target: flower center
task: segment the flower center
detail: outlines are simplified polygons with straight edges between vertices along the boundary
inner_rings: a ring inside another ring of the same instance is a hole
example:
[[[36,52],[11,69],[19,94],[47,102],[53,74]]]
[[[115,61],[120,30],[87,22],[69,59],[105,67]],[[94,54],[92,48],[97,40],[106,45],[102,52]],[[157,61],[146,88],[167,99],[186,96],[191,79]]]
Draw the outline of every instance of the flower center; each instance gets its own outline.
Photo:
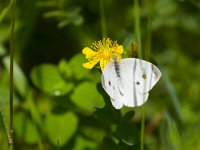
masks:
[[[114,50],[114,48],[118,46],[117,42],[115,40],[114,42],[108,38],[109,39],[105,39],[104,37],[104,39],[97,42],[94,42],[91,47],[96,51],[100,52],[99,53],[99,55],[101,55],[104,59],[111,60],[113,56]]]

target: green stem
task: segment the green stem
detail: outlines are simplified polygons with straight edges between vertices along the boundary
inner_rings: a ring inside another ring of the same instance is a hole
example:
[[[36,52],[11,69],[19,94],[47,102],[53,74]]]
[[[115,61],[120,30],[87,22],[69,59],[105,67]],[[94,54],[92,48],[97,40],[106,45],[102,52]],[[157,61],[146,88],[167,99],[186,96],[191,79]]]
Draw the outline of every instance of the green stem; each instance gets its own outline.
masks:
[[[152,18],[151,19],[152,15],[151,2],[151,0],[148,0],[148,7],[149,11],[148,15],[147,30],[146,42],[145,46],[146,44],[145,53],[145,60],[148,60],[150,55],[151,45],[151,38],[152,24],[151,20]]]
[[[144,150],[144,135],[145,121],[145,106],[142,106],[142,116],[141,125],[141,129],[140,142],[141,140],[140,150]]]
[[[133,14],[135,19],[134,22],[134,26],[135,30],[136,40],[138,44],[138,51],[137,51],[139,59],[140,58],[142,58],[142,48],[141,41],[140,26],[140,11],[139,0],[134,0],[133,5]]]
[[[13,77],[13,67],[14,51],[14,47],[15,49],[14,45],[15,37],[14,39],[15,33],[14,35],[15,25],[15,8],[16,0],[13,0],[13,3],[11,9],[11,30],[10,47],[10,135],[9,139],[10,149],[12,149],[13,145],[13,96],[14,90],[13,86],[14,88]]]
[[[106,22],[105,13],[104,4],[104,0],[100,0],[100,11],[101,23],[102,37],[103,38],[107,38],[107,33]]]
[[[150,6],[151,2],[152,1],[148,0],[148,4],[149,12],[148,18],[147,33],[146,45],[145,52],[145,59],[148,60],[150,55],[150,50],[151,34],[151,4]],[[145,120],[145,106],[146,105],[142,106],[142,113],[141,128],[141,140],[140,138],[141,142],[141,145],[140,150],[144,150],[144,136]]]

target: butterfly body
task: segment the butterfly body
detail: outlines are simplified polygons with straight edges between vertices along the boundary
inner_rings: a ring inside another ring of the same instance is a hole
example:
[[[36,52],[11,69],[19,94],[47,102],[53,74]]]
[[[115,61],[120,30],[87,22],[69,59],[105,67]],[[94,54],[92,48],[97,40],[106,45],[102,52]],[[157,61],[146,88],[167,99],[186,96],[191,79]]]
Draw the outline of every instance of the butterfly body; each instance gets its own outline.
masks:
[[[161,73],[160,71],[156,66],[149,62],[140,59],[132,58],[127,58],[119,61],[114,60],[114,62],[109,62],[105,67],[102,73],[102,85],[104,89],[108,94],[110,96],[112,105],[117,109],[119,109],[123,107],[123,105],[130,107],[140,106],[141,105],[146,102],[146,101],[148,97],[148,93],[156,83],[159,79],[161,77]]]

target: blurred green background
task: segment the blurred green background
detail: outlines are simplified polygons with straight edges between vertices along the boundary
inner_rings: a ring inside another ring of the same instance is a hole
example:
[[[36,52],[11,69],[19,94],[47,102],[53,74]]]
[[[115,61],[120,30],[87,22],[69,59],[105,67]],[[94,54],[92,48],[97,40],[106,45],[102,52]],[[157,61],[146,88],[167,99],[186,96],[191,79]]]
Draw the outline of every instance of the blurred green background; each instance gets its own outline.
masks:
[[[145,121],[145,128],[144,149],[151,150],[200,150],[200,80],[200,0],[160,0],[154,1],[146,0],[138,2],[140,7],[135,6],[137,1],[107,0],[101,0],[97,1],[91,0],[17,0],[16,7],[16,18],[14,68],[14,149],[27,150],[52,150],[56,149],[71,150],[108,150],[112,149],[121,150],[140,150],[141,113],[141,107],[133,108],[124,108],[116,111],[111,104],[108,96],[102,88],[100,83],[101,73],[99,69],[87,70],[82,67],[82,63],[87,61],[80,51],[85,47],[89,46],[95,41],[101,40],[104,34],[116,41],[128,50],[131,42],[138,42],[138,30],[142,39],[139,47],[144,57],[150,47],[151,52],[148,56],[152,62],[161,68],[163,75],[161,79],[150,93],[149,99],[145,105],[146,116]],[[0,126],[0,149],[5,150],[9,149],[7,140],[9,124],[9,63],[11,10],[10,4],[14,0],[0,0]],[[140,17],[140,25],[134,18]]]

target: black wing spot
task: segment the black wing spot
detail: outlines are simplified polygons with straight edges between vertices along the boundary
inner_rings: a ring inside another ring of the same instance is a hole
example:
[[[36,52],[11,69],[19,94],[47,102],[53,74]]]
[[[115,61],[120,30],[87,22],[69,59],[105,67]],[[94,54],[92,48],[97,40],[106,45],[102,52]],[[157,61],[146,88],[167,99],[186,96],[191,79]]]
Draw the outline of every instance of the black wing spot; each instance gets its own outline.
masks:
[[[124,96],[124,94],[120,89],[119,91],[121,96]]]
[[[111,82],[109,80],[108,84],[109,82],[109,86],[111,86]]]
[[[140,85],[140,82],[138,81],[137,80],[136,85]]]
[[[145,80],[147,77],[145,73],[143,73],[142,78]]]

